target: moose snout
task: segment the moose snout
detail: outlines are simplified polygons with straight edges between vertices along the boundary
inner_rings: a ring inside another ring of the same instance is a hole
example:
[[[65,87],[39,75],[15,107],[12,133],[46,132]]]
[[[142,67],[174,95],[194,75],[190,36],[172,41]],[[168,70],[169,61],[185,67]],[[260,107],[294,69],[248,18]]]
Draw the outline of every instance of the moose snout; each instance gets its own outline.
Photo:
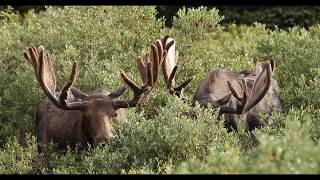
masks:
[[[104,141],[112,140],[115,136],[112,134],[114,133],[108,132],[106,135],[94,138],[94,146],[96,146],[100,143]]]

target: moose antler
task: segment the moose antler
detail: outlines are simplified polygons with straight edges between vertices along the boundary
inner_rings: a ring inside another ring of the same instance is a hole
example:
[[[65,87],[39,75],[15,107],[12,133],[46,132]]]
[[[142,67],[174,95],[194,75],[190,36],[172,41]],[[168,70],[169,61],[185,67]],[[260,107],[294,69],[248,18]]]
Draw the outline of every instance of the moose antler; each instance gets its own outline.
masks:
[[[42,46],[37,48],[33,45],[30,45],[27,50],[24,54],[25,57],[33,67],[36,78],[40,86],[45,93],[48,98],[58,107],[62,109],[69,110],[78,110],[82,109],[88,105],[88,101],[84,101],[68,102],[68,93],[70,89],[73,93],[75,91],[79,94],[84,94],[79,90],[73,87],[77,74],[77,64],[75,61],[73,64],[72,72],[69,79],[62,89],[59,96],[56,92],[56,79],[55,74],[53,70],[49,56],[45,54]],[[146,67],[141,60],[139,66],[141,66],[140,71],[144,84],[144,85],[140,87],[123,72],[121,72],[121,77],[127,85],[131,88],[134,93],[134,98],[128,101],[124,100],[113,100],[113,105],[115,109],[132,107],[136,106],[145,100],[151,90],[154,86],[158,78],[160,62],[160,57],[163,53],[159,54],[157,47],[154,43],[151,46],[151,60],[147,62]],[[120,86],[119,95],[120,95],[124,92],[125,88]]]
[[[58,107],[62,109],[71,110],[75,110],[82,109],[86,104],[86,102],[68,102],[68,98],[67,98],[70,87],[72,87],[76,79],[77,73],[77,64],[75,61],[73,64],[72,71],[69,79],[67,83],[63,87],[60,95],[56,95],[56,77],[51,64],[51,61],[48,55],[44,53],[44,49],[41,45],[36,49],[35,45],[31,45],[27,48],[27,52],[24,52],[24,57],[30,62],[33,67],[36,79],[48,98]]]
[[[274,60],[269,61],[271,62],[268,61],[263,65],[262,70],[259,74],[260,75],[256,74],[257,77],[254,82],[253,86],[251,90],[246,90],[249,88],[246,88],[244,92],[248,95],[248,97],[243,109],[243,113],[247,112],[253,107],[261,101],[261,100],[265,95],[269,89],[271,84],[272,72],[274,65],[275,65]]]
[[[163,75],[167,88],[171,94],[174,94],[180,97],[182,89],[185,89],[192,80],[194,80],[195,76],[193,76],[184,81],[180,86],[176,86],[175,83],[175,78],[177,71],[178,66],[176,65],[177,59],[178,54],[175,49],[175,41],[171,38],[168,37],[170,36],[166,36],[162,38],[161,39],[158,46],[163,48],[167,53],[164,54],[162,62]]]
[[[248,88],[246,79],[244,77],[241,81],[242,91],[242,97],[239,96],[235,89],[230,81],[227,82],[230,90],[232,94],[240,103],[241,104],[238,104],[236,109],[234,109],[230,107],[220,107],[220,113],[239,114],[245,113],[247,112],[257,104],[258,104],[265,95],[269,89],[271,84],[272,71],[275,65],[274,59],[263,64],[262,71],[260,65],[258,62],[256,69],[256,78],[252,87],[253,88]]]
[[[150,92],[153,88],[158,78],[158,76],[160,68],[160,56],[162,55],[163,51],[159,50],[156,45],[157,44],[152,44],[151,46],[151,50],[150,54],[146,54],[143,58],[139,57],[137,61],[140,74],[144,85],[140,87],[123,72],[121,72],[121,76],[125,83],[131,88],[134,93],[134,95],[133,99],[128,101],[124,100],[115,100],[114,99],[113,104],[116,109],[119,108],[125,108],[137,106],[137,105],[142,103],[148,96]],[[148,60],[147,61],[147,65],[145,65],[144,61],[143,59]]]

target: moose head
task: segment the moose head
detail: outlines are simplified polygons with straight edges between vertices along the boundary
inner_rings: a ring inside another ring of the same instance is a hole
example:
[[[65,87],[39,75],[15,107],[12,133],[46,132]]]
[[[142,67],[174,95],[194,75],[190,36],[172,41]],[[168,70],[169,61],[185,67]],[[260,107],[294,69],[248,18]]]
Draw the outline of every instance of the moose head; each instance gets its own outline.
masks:
[[[74,145],[78,143],[84,144],[89,143],[95,146],[105,139],[109,139],[113,137],[112,130],[112,126],[114,120],[125,119],[125,117],[123,109],[137,106],[143,103],[153,88],[158,78],[160,61],[159,57],[164,55],[159,53],[156,44],[151,45],[150,59],[140,71],[144,85],[139,86],[123,72],[121,72],[121,77],[126,84],[133,92],[133,98],[130,100],[117,99],[125,92],[125,86],[121,86],[110,93],[100,88],[88,94],[74,87],[74,85],[77,75],[77,62],[73,63],[71,74],[69,79],[62,88],[60,92],[56,92],[56,78],[49,55],[44,52],[43,46],[37,47],[30,45],[24,55],[33,68],[35,77],[38,83],[46,96],[39,106],[37,113],[36,126],[38,141],[43,144],[47,144],[47,140],[51,139],[62,146],[69,144]],[[160,53],[166,53],[162,51]]]

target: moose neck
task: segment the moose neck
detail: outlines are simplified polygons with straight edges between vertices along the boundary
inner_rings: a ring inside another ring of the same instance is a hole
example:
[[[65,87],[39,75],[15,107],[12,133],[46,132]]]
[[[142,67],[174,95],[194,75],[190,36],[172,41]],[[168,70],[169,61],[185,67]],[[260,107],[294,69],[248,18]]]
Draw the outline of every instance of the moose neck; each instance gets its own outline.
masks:
[[[86,147],[89,143],[92,147],[94,143],[93,144],[93,140],[88,130],[89,129],[88,120],[84,117],[82,118],[81,127],[82,136],[81,139],[81,145],[85,147]]]

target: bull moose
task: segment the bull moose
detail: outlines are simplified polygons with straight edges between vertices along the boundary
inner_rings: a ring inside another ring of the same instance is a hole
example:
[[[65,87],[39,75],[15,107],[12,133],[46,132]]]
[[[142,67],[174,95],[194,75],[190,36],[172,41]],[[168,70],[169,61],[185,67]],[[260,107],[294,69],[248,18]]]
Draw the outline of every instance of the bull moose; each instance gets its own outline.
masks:
[[[226,69],[216,68],[210,71],[199,84],[193,98],[193,104],[198,103],[204,107],[208,107],[209,105],[214,108],[219,108],[219,116],[224,115],[225,119],[224,124],[229,132],[233,130],[238,131],[237,122],[240,119],[244,119],[246,123],[246,131],[250,132],[254,129],[262,126],[264,124],[259,121],[258,114],[261,112],[267,113],[269,116],[271,112],[281,112],[283,108],[280,102],[280,98],[278,92],[278,83],[271,77],[275,69],[275,62],[273,59],[262,64],[258,62],[255,71],[243,71],[238,73],[232,72]],[[170,93],[180,96],[182,85],[178,88],[174,88],[174,79],[177,68],[177,63],[178,51],[175,50],[175,42],[167,51],[168,53],[162,65],[165,82]],[[173,39],[171,38],[166,37],[162,39],[163,46],[173,41]],[[182,83],[184,89],[195,77],[194,76]]]
[[[60,91],[56,91],[56,78],[49,55],[44,52],[44,48],[40,45],[38,48],[34,45],[30,45],[24,53],[25,57],[32,66],[34,71],[35,78],[46,96],[41,102],[37,109],[36,118],[36,134],[40,152],[44,152],[46,163],[48,163],[47,156],[47,145],[50,140],[56,143],[59,147],[64,148],[68,145],[74,147],[78,144],[85,146],[89,145],[96,146],[102,141],[108,139],[112,139],[113,135],[112,130],[112,125],[120,121],[126,121],[125,108],[135,107],[145,102],[149,94],[157,81],[160,67],[160,65],[167,53],[158,43],[151,44],[151,52],[146,54],[144,59],[138,58],[138,65],[140,74],[144,84],[140,87],[123,72],[121,72],[121,77],[125,83],[134,92],[134,97],[130,100],[124,100],[118,99],[125,91],[125,86],[121,86],[112,92],[99,88],[90,93],[85,93],[73,86],[77,76],[77,62],[73,63],[71,75],[67,82]]]

